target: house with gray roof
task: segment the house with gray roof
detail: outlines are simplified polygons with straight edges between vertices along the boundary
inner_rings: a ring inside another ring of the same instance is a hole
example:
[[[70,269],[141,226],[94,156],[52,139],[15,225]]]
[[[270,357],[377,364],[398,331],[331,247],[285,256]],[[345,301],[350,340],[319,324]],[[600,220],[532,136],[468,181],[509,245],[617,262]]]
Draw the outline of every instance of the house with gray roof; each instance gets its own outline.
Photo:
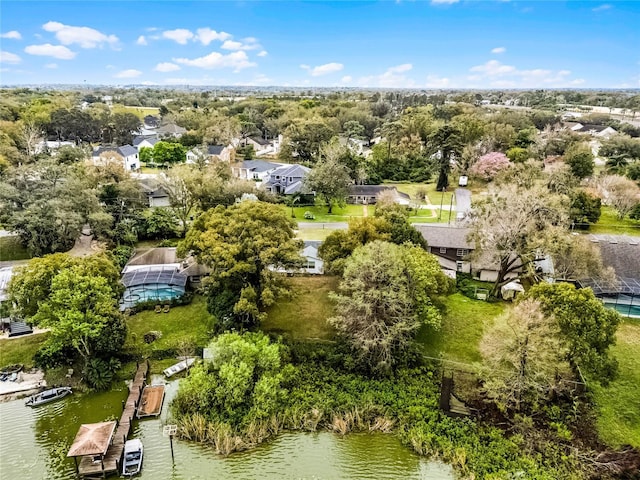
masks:
[[[112,162],[119,163],[128,171],[134,171],[140,168],[139,158],[137,149],[130,145],[125,145],[118,147],[106,146],[96,147],[92,153],[92,161],[94,165],[104,165]]]
[[[226,146],[222,145],[208,145],[205,147],[195,147],[188,151],[186,155],[186,163],[192,164],[197,162],[200,157],[204,157],[206,163],[213,161],[222,161],[230,163],[235,159],[235,149],[231,144]]]
[[[265,182],[269,179],[271,172],[285,164],[265,161],[263,160],[246,160],[237,164],[236,164],[231,167],[233,175],[237,178],[259,182]]]
[[[175,138],[179,138],[188,131],[186,129],[177,125],[171,123],[163,125],[156,129],[156,131],[160,138],[168,138],[172,137]]]
[[[139,152],[143,148],[152,148],[160,141],[157,135],[153,134],[149,135],[139,135],[134,137],[133,141],[133,145]]]
[[[268,179],[264,185],[266,190],[276,194],[285,195],[293,195],[297,193],[302,193],[304,179],[311,169],[298,164],[282,165],[271,172]]]
[[[347,203],[354,204],[376,204],[379,196],[384,192],[391,192],[395,198],[395,203],[403,205],[408,205],[410,202],[410,196],[397,190],[396,187],[385,185],[349,185],[348,192]]]

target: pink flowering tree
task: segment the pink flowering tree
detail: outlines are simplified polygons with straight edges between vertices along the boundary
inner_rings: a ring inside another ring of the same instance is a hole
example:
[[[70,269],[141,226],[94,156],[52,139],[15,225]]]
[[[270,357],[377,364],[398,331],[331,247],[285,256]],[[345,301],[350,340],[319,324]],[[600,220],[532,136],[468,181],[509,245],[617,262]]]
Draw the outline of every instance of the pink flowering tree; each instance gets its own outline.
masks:
[[[476,163],[470,168],[470,174],[488,181],[492,180],[498,173],[505,169],[510,167],[511,163],[507,156],[500,152],[491,152],[480,157]]]

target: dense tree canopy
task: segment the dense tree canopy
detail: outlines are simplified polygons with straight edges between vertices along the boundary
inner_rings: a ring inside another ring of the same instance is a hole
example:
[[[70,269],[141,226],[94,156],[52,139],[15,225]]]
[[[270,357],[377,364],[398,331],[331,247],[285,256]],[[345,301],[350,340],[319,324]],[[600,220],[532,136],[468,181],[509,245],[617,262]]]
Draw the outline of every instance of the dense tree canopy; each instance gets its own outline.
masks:
[[[247,326],[255,325],[263,316],[262,309],[270,305],[285,291],[279,280],[278,269],[293,268],[301,265],[300,251],[303,243],[294,238],[293,223],[278,206],[258,201],[244,201],[226,208],[220,206],[203,214],[195,220],[180,247],[181,255],[192,251],[200,262],[211,268],[209,299],[210,310],[227,329],[234,325]]]
[[[336,302],[336,316],[330,319],[331,323],[352,347],[367,369],[380,373],[388,373],[398,361],[421,325],[428,325],[437,330],[440,326],[441,316],[433,301],[434,296],[445,293],[449,287],[448,281],[442,272],[435,257],[418,247],[401,246],[381,241],[374,241],[356,249],[346,262],[345,269],[338,293],[331,296]]]

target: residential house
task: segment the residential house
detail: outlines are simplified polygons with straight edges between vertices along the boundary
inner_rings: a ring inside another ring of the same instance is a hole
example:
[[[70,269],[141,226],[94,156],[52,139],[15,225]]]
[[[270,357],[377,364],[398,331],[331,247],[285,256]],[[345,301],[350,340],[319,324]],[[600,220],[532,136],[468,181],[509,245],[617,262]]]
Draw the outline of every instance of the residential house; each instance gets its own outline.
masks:
[[[113,97],[110,95],[105,95],[101,97],[101,101],[107,105],[108,106],[112,106],[113,104]]]
[[[13,266],[6,267],[0,268],[0,302],[4,302],[4,301],[8,300],[8,296],[7,292],[8,286],[13,274]]]
[[[38,154],[48,152],[55,153],[55,151],[62,147],[66,146],[71,147],[76,147],[75,143],[71,141],[47,141],[43,140],[35,144],[34,150],[35,154]]]
[[[474,245],[467,238],[471,232],[470,228],[449,227],[437,225],[416,225],[415,227],[422,235],[428,245],[428,251],[437,257],[442,269],[456,272],[471,273],[472,271],[471,267],[470,254],[474,249]]]
[[[357,155],[368,157],[372,152],[367,141],[355,138],[339,137],[339,142],[342,146],[346,146],[350,151]]]
[[[156,178],[150,177],[139,178],[140,185],[148,200],[149,207],[166,207],[170,206],[169,195]]]
[[[583,124],[582,123],[566,122],[565,127],[575,132],[580,133],[584,133],[589,134],[594,137],[608,139],[617,133],[617,131],[611,127],[603,125]]]
[[[159,127],[156,131],[160,138],[179,138],[188,131],[184,128],[173,124],[166,124]]]
[[[238,142],[238,146],[245,146],[252,145],[255,153],[257,157],[268,155],[277,155],[280,151],[283,136],[278,134],[278,137],[273,139],[267,140],[261,137],[248,137]]]
[[[381,185],[349,185],[348,192],[347,202],[351,204],[373,204],[377,203],[378,197],[384,192],[390,192],[394,195],[396,204],[407,205],[410,203],[410,199],[409,195],[397,191],[396,187]]]
[[[148,135],[139,135],[134,137],[133,142],[133,146],[139,151],[143,148],[153,148],[160,140],[156,134],[152,134]]]
[[[231,145],[226,146],[220,145],[209,145],[205,148],[199,147],[195,147],[187,152],[186,157],[186,163],[192,164],[197,162],[200,156],[204,156],[206,163],[214,161],[221,161],[231,163],[235,158],[235,148]]]
[[[319,256],[318,252],[319,248],[322,243],[321,241],[304,241],[304,246],[302,254],[305,260],[303,267],[303,271],[308,274],[320,275],[324,273],[324,261]]]
[[[97,147],[93,150],[92,157],[92,161],[94,165],[103,165],[107,163],[114,162],[122,164],[125,170],[130,171],[138,170],[140,166],[139,158],[137,149],[130,145],[125,145],[118,147]]]
[[[269,179],[271,172],[285,164],[269,162],[262,160],[246,160],[242,162],[234,165],[231,168],[233,176],[242,179],[265,183]]]
[[[148,115],[143,118],[143,123],[145,127],[151,129],[158,128],[160,125],[160,118],[150,115]]]
[[[266,190],[273,193],[284,195],[291,195],[303,192],[302,191],[303,183],[306,176],[310,171],[310,169],[298,164],[291,164],[279,167],[272,171],[271,172],[268,179],[264,184]]]

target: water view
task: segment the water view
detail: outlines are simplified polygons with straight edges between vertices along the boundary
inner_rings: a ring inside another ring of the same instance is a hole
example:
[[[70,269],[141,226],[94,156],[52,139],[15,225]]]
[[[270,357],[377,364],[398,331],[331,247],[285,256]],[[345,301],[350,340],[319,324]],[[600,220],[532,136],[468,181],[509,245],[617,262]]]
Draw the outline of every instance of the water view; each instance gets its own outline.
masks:
[[[221,478],[264,479],[297,479],[302,478],[325,479],[415,479],[448,480],[455,478],[448,466],[419,457],[403,446],[395,436],[382,434],[353,434],[342,437],[326,432],[313,433],[288,433],[278,436],[275,440],[250,451],[222,457],[202,445],[174,440],[175,463],[172,463],[169,439],[162,436],[162,426],[167,420],[169,402],[177,390],[178,380],[167,384],[167,394],[161,418],[136,422],[131,437],[140,438],[144,445],[144,464],[140,479],[198,479]],[[73,460],[65,456],[80,424],[120,418],[122,401],[126,398],[128,390],[124,383],[109,392],[85,395],[74,395],[58,402],[34,409],[24,406],[24,399],[0,404],[0,451],[4,452],[0,465],[0,478],[59,479],[73,478],[75,471]]]

